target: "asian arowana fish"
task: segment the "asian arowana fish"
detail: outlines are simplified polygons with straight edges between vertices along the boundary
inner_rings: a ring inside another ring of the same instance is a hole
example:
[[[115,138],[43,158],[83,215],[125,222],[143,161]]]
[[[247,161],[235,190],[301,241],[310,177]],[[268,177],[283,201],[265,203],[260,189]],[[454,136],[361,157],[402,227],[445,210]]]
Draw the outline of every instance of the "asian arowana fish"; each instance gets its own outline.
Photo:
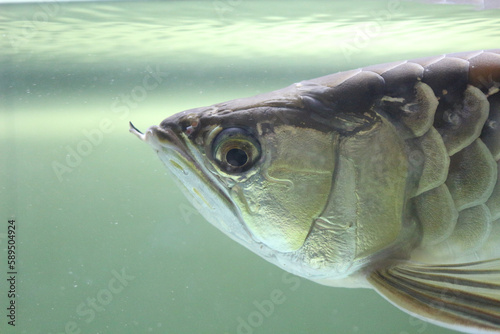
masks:
[[[166,119],[158,126],[152,126],[143,135],[131,124],[131,132],[150,144],[177,180],[186,195],[206,219],[234,240],[290,273],[330,286],[373,288],[394,305],[417,317],[448,328],[471,333],[500,333],[500,49],[439,56],[367,67],[300,82],[273,92],[181,112]]]

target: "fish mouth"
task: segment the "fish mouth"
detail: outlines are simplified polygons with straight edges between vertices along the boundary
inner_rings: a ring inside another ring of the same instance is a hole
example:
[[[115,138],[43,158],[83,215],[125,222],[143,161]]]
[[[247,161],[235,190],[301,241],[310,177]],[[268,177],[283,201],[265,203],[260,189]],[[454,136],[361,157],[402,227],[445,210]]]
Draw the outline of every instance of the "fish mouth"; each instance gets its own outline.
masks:
[[[176,151],[190,161],[194,162],[187,152],[188,151],[186,146],[173,131],[169,128],[161,128],[157,126],[152,126],[147,129],[145,133],[143,133],[138,129],[134,126],[132,122],[129,122],[129,131],[136,136],[141,140],[146,142],[150,144],[158,153],[162,148],[167,147]]]
[[[254,243],[253,238],[243,222],[239,209],[233,202],[224,184],[207,166],[206,158],[190,141],[182,132],[178,133],[172,128],[164,126],[151,126],[143,133],[130,122],[130,127],[129,131],[143,141],[147,142],[156,152],[169,171],[174,175],[174,180],[187,198],[202,215],[207,220],[233,239],[241,243]]]

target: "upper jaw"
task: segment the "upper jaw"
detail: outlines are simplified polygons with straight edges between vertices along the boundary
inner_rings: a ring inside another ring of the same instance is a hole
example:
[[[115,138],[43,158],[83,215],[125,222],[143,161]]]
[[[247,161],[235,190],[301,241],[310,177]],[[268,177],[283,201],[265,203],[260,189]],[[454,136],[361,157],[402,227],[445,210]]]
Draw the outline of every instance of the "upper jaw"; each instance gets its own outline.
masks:
[[[147,142],[154,149],[158,152],[165,147],[176,150],[184,156],[189,159],[189,155],[187,153],[186,146],[172,130],[168,128],[162,128],[155,125],[150,127],[143,133],[139,130],[130,122],[130,127],[129,131],[143,141]]]

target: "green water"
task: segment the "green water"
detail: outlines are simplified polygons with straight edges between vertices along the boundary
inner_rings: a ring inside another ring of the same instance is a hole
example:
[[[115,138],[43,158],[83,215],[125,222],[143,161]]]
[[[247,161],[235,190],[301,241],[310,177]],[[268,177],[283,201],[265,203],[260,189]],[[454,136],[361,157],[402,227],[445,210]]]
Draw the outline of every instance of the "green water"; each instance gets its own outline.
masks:
[[[177,190],[153,150],[127,132],[129,119],[142,130],[175,112],[280,88],[301,80],[370,64],[442,53],[500,47],[500,11],[478,11],[462,6],[442,6],[394,1],[276,1],[222,0],[204,1],[77,3],[52,2],[35,4],[0,4],[0,333],[439,333],[453,333],[417,320],[391,306],[373,291],[328,288],[286,274],[230,240],[203,220]],[[8,282],[7,251],[9,218],[16,221],[15,327],[8,324]]]

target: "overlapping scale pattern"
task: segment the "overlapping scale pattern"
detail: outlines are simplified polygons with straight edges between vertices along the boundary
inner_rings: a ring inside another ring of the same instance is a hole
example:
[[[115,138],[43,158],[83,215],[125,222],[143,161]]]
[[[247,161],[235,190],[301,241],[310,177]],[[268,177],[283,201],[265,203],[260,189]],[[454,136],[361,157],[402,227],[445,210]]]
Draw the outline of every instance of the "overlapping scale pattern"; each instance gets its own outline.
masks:
[[[365,69],[383,76],[387,88],[385,94],[375,106],[375,110],[392,121],[405,139],[414,180],[410,184],[408,191],[415,214],[418,218],[423,234],[420,248],[425,252],[432,253],[436,261],[458,257],[479,260],[492,256],[500,257],[500,247],[488,247],[492,240],[500,240],[500,201],[500,50],[455,54],[406,62],[393,67],[387,65]],[[401,89],[402,82],[410,83],[410,88]]]

